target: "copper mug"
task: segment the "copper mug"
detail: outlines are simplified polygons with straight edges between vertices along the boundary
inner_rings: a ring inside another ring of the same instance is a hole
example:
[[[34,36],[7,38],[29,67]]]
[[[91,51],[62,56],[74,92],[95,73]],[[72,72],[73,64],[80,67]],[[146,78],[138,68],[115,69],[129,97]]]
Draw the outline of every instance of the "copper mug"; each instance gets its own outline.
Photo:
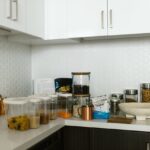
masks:
[[[78,112],[81,114],[81,118],[84,120],[92,120],[93,118],[93,106],[91,105],[84,105],[86,106],[82,106],[79,110]]]

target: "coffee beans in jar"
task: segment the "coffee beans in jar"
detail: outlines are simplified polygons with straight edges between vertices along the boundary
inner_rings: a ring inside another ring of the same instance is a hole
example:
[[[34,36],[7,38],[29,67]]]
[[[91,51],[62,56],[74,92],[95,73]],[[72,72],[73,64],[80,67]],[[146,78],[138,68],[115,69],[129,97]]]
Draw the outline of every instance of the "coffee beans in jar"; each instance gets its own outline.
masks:
[[[150,83],[145,83],[141,84],[141,101],[144,102],[150,102]]]

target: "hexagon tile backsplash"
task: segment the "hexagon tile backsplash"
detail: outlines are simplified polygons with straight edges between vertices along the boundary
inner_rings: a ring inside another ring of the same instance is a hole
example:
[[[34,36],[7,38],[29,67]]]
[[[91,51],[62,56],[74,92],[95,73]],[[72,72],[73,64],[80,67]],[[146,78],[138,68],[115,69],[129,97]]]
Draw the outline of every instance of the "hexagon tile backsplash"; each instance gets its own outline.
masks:
[[[6,38],[0,37],[0,94],[1,94],[8,97],[23,96],[28,96],[30,93],[31,95],[31,50],[29,46],[15,43],[8,42]]]

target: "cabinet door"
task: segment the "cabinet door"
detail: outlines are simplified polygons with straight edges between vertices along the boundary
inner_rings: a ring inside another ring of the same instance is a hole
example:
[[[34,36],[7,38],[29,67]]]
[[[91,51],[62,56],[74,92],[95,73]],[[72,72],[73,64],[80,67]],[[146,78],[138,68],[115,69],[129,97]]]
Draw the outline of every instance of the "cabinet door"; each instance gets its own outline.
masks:
[[[3,7],[4,5],[3,13],[2,22],[5,27],[15,30],[25,32],[25,28],[26,24],[25,26],[26,21],[25,20],[26,13],[25,9],[26,11],[26,0],[4,0]]]
[[[68,0],[46,0],[45,9],[45,39],[62,39],[67,37],[67,27],[66,22],[67,24],[66,12],[67,14],[66,9],[67,9],[66,6],[67,3],[65,2]]]
[[[150,20],[147,18],[149,18],[150,10],[150,0],[108,0],[108,34],[110,35],[114,35],[133,34],[137,34],[146,33],[150,33]]]
[[[63,136],[64,142],[64,150],[90,150],[90,137],[89,139],[90,134],[90,130],[89,128],[79,127],[70,127],[68,126],[64,128],[64,133],[63,131],[64,137]]]
[[[107,35],[107,0],[68,0],[67,6],[67,10],[68,30],[69,37],[81,37],[96,36],[100,36]]]
[[[147,134],[143,132],[127,131],[114,130],[104,129],[92,129],[91,134],[91,149],[94,150],[128,150],[146,150],[147,146]]]

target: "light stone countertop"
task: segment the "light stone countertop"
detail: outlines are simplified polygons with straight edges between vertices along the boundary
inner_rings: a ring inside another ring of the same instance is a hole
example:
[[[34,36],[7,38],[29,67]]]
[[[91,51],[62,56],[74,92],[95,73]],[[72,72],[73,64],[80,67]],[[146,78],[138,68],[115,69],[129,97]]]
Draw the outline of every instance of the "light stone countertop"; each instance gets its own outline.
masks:
[[[6,121],[4,118],[5,117],[0,117],[0,149],[5,150],[24,150],[39,142],[40,141],[66,125],[67,126],[72,126],[85,127],[96,128],[113,129],[124,130],[139,131],[150,132],[150,119],[148,119],[144,121],[138,121],[134,120],[131,124],[109,123],[108,124],[106,120],[100,120],[84,121],[80,119],[74,119],[74,118],[63,120],[65,119],[58,118],[57,120],[53,121],[52,121],[47,125],[41,125],[40,128],[36,129],[32,129],[27,131],[17,131],[9,129],[8,129]]]

